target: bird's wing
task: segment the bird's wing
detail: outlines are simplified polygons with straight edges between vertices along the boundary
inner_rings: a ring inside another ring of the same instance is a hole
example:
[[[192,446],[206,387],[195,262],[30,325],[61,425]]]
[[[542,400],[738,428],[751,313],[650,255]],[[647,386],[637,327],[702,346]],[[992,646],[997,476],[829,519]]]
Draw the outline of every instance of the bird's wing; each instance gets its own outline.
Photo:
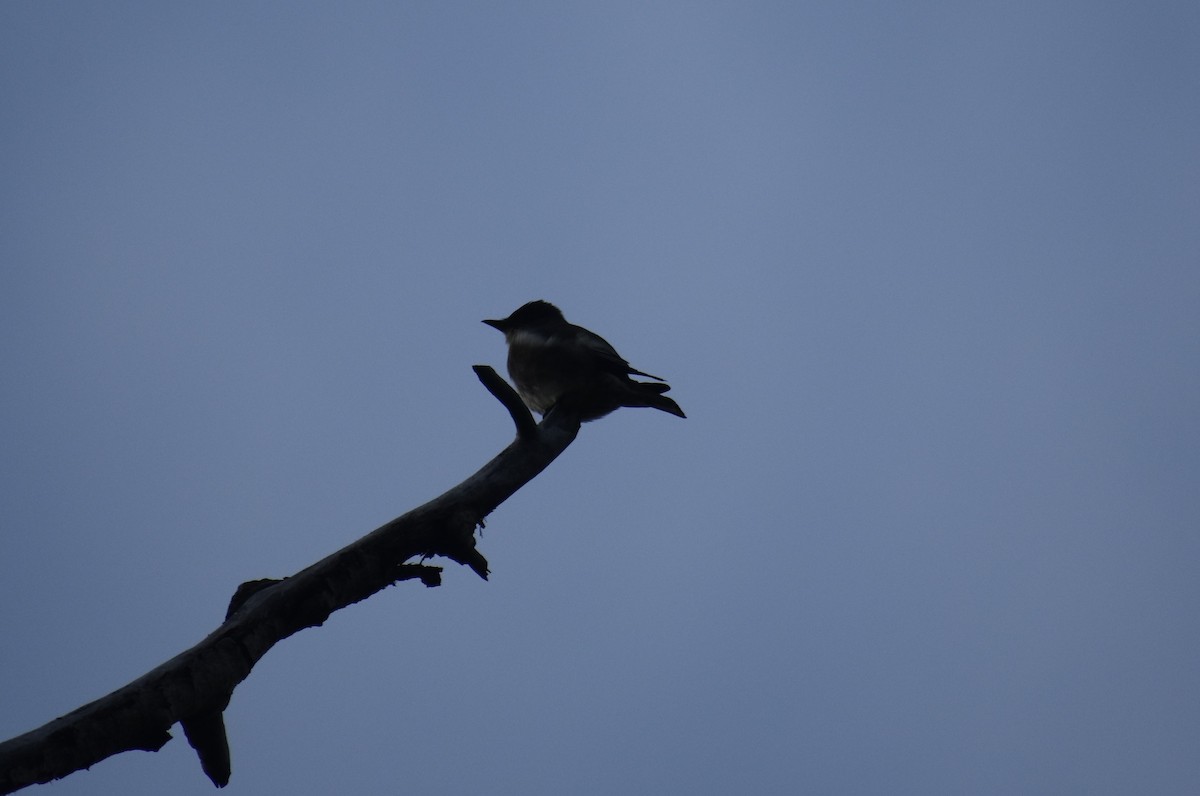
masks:
[[[612,345],[598,335],[581,327],[570,325],[574,340],[563,340],[581,345],[595,360],[602,368],[620,376],[637,375],[661,381],[666,380],[652,374],[646,373],[631,367],[629,363],[619,355]]]

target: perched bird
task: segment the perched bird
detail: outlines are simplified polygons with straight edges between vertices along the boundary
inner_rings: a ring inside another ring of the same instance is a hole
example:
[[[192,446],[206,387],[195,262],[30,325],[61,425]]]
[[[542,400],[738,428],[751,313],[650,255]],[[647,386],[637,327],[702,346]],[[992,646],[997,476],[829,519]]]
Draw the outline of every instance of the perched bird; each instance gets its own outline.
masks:
[[[674,401],[662,394],[670,389],[661,378],[632,368],[607,341],[590,331],[567,322],[559,309],[546,301],[537,300],[525,304],[505,319],[482,321],[504,333],[508,349],[507,368],[521,398],[530,409],[544,415],[558,404],[577,413],[582,421],[589,421],[602,417],[620,407],[652,407],[682,418],[687,416]],[[630,375],[646,377],[661,383],[635,382]]]

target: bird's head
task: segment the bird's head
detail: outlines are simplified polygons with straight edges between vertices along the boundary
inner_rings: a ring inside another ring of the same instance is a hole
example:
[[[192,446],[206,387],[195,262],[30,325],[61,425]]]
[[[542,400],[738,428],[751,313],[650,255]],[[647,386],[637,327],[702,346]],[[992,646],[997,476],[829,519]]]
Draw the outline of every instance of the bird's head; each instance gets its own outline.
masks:
[[[554,305],[543,300],[536,300],[524,304],[505,319],[486,319],[482,322],[507,334],[515,330],[532,328],[548,323],[555,323],[564,321],[564,317],[561,311]]]

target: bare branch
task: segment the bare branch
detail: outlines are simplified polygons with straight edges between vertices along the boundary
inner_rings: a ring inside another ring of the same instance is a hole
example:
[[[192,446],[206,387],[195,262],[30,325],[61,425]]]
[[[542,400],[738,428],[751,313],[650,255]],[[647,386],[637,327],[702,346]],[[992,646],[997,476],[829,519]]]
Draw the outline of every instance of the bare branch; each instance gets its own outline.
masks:
[[[207,774],[219,788],[229,780],[229,755],[221,715],[237,686],[272,646],[300,630],[321,625],[333,612],[364,599],[400,580],[420,579],[426,586],[440,585],[441,568],[407,562],[439,554],[466,565],[486,579],[488,562],[476,548],[474,531],[494,509],[548,466],[576,438],[581,422],[572,412],[552,412],[538,425],[510,386],[489,367],[475,366],[480,380],[510,412],[518,431],[517,439],[477,472],[442,495],[402,515],[291,577],[242,583],[231,600],[225,622],[201,642],[120,689],[28,733],[0,743],[0,793],[9,793],[29,785],[58,779],[121,752],[135,750],[158,751],[171,737],[169,727],[180,721]]]
[[[474,365],[473,369],[479,379],[484,385],[505,407],[509,412],[516,426],[518,437],[528,437],[536,432],[536,424],[530,411],[513,388],[489,366],[483,365]]]

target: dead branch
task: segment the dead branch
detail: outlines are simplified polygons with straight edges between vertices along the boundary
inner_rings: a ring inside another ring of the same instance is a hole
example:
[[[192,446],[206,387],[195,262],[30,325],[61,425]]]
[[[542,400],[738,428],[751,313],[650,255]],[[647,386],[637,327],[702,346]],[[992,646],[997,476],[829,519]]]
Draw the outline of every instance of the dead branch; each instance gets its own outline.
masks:
[[[61,778],[121,752],[136,750],[158,751],[171,737],[168,729],[179,721],[200,759],[202,768],[217,787],[224,787],[230,776],[229,752],[222,716],[234,690],[272,646],[302,629],[321,625],[334,612],[366,598],[400,580],[419,579],[428,587],[439,585],[441,568],[410,562],[440,555],[467,566],[486,580],[487,560],[476,548],[474,531],[489,513],[551,463],[575,439],[581,422],[568,412],[553,411],[538,425],[509,384],[487,365],[473,368],[484,386],[507,408],[519,432],[515,441],[465,481],[296,574],[280,580],[268,579],[243,583],[232,597],[225,622],[204,640],[127,685],[41,727],[0,744],[0,793],[7,794],[29,785]]]

